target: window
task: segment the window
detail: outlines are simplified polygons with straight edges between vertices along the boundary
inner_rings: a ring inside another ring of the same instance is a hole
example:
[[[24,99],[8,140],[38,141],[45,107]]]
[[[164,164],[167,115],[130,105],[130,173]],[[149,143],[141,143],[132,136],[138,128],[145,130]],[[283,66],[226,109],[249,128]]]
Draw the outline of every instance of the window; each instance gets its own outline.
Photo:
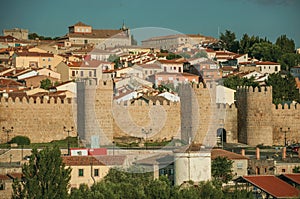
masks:
[[[237,169],[243,169],[243,163],[237,163]]]
[[[75,76],[75,71],[72,71],[72,76]]]
[[[89,77],[92,77],[92,71],[89,71]]]
[[[42,61],[45,61],[47,59],[43,58]]]
[[[79,177],[83,177],[84,175],[84,170],[82,169],[78,169],[78,175]]]
[[[82,71],[80,71],[80,76],[83,77],[84,76],[84,72]]]
[[[51,58],[48,58],[48,61],[51,61]]]
[[[148,71],[146,69],[145,72],[146,76],[148,73]]]
[[[173,67],[174,70],[176,70],[176,67]]]
[[[284,174],[286,170],[284,169],[282,169],[282,171]]]
[[[94,169],[94,176],[99,176],[99,169]]]
[[[166,72],[167,71],[167,67],[164,67],[164,71]]]
[[[181,72],[182,71],[181,68],[180,66],[178,72]]]
[[[278,71],[278,66],[275,66],[275,71]]]
[[[96,70],[94,70],[94,77],[96,77]]]

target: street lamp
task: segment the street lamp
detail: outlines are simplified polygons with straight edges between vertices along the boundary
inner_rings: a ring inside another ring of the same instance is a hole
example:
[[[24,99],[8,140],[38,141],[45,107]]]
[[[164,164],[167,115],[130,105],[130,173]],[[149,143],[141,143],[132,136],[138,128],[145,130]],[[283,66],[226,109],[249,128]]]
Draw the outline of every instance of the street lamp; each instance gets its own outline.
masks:
[[[114,155],[115,145],[115,141],[111,142],[113,143],[113,157]]]
[[[67,142],[68,147],[67,145],[68,149],[68,155],[70,155],[70,148],[69,137],[70,135],[68,134],[74,130],[74,128],[75,127],[71,126],[71,129],[67,129],[67,127],[65,126],[63,127],[64,131],[68,133]]]
[[[146,130],[142,128],[142,134],[143,132],[146,136],[145,143],[146,149],[147,151],[147,144],[148,134],[152,133],[152,129],[150,127],[149,131]]]
[[[12,127],[9,129],[4,128],[6,127],[2,127],[3,132],[7,134],[7,142],[5,143],[8,143],[9,139],[9,133],[11,133],[12,132],[14,128]]]
[[[280,128],[280,131],[284,132],[284,146],[287,146],[287,140],[286,133],[291,130],[290,129],[288,126],[287,130],[284,130],[284,128]]]

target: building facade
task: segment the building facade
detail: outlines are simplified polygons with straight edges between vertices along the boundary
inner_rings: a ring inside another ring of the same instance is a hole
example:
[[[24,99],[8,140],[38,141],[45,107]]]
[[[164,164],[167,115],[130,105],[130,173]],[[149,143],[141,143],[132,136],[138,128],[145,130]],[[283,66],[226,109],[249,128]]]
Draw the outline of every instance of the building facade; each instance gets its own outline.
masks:
[[[21,40],[27,40],[28,38],[28,30],[26,29],[15,28],[13,29],[4,29],[3,31],[3,35],[6,36],[13,36],[13,37],[18,39]]]

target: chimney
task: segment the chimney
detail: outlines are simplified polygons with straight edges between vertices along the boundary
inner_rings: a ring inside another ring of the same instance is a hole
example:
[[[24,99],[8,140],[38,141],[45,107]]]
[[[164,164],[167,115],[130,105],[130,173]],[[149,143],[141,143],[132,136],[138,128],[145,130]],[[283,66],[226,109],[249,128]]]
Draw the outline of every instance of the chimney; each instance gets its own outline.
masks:
[[[256,151],[256,159],[259,160],[260,160],[260,150],[257,146]]]
[[[245,156],[245,149],[241,149],[241,155],[244,156]]]
[[[286,159],[286,147],[283,147],[282,150],[282,159]]]

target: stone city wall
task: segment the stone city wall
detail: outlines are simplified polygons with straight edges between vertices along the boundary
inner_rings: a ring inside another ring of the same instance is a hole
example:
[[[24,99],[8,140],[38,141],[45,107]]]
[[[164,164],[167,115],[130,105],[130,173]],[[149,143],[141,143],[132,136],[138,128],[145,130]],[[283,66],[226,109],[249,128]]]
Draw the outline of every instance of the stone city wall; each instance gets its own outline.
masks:
[[[35,143],[42,142],[49,142],[53,140],[58,140],[66,138],[68,135],[68,133],[63,131],[63,127],[66,126],[69,130],[72,126],[75,128],[75,124],[73,114],[73,104],[71,99],[61,100],[58,98],[56,99],[52,98],[49,100],[42,100],[39,98],[28,98],[30,99],[22,98],[21,101],[18,97],[14,99],[12,98],[1,98],[0,105],[0,124],[1,130],[0,139],[1,143],[5,143],[12,138],[18,135],[26,136],[30,138],[31,142]],[[8,133],[2,131],[2,127],[9,129],[13,126],[13,131]],[[74,132],[70,132],[70,136],[76,136],[76,128]]]

